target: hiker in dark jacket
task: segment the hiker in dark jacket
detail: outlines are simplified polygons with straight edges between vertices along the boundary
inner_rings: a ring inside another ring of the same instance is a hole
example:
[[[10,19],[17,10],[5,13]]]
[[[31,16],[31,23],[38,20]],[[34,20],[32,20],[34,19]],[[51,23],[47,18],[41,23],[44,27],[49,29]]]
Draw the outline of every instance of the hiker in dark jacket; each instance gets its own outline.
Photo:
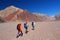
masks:
[[[26,23],[24,23],[25,33],[29,32],[28,31],[28,24]]]
[[[32,30],[34,30],[35,26],[35,22],[32,22]]]

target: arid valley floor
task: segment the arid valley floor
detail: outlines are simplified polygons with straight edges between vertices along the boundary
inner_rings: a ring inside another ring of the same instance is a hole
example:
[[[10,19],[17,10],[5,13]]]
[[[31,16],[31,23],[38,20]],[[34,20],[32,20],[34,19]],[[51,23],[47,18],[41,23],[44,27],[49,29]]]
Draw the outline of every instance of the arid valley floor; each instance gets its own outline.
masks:
[[[14,22],[4,23],[0,23],[0,40],[60,40],[60,21],[55,21],[51,22],[36,22],[35,30],[32,30],[31,22],[27,23],[29,24],[28,32],[29,31],[26,35],[25,32],[24,26],[23,28],[23,36],[18,38],[16,38],[17,31],[16,27],[18,23],[22,23],[23,26],[23,22]]]

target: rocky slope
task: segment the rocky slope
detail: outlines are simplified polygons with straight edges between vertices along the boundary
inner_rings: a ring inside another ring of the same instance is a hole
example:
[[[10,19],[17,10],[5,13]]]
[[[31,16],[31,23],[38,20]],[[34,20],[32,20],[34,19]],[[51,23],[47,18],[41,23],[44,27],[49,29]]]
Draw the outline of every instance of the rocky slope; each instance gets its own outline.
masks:
[[[27,21],[25,20],[32,21],[37,21],[35,22],[42,21],[52,21],[56,20],[56,17],[52,17],[45,14],[43,14],[31,13],[27,10],[25,10],[18,8],[14,6],[10,6],[6,8],[5,9],[0,11],[0,16],[6,20],[7,21]]]

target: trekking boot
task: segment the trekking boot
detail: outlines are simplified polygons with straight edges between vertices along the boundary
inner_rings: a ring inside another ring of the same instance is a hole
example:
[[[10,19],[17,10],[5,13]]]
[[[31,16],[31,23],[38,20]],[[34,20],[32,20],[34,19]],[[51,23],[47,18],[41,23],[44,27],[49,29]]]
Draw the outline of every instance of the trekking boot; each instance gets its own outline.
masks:
[[[28,31],[24,32],[26,33],[30,32]]]
[[[34,28],[31,29],[34,30]]]
[[[17,34],[16,38],[20,37],[19,36],[19,34]]]
[[[16,36],[17,39],[19,36]]]

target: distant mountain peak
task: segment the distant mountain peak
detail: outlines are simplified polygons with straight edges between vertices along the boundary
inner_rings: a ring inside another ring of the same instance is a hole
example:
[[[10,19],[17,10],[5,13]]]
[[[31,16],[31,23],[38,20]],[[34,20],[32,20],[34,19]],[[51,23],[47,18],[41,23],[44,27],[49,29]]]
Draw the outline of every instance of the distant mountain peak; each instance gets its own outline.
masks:
[[[13,8],[20,9],[12,5],[7,7],[9,8]]]
[[[7,8],[10,8],[12,9],[13,7],[13,9],[23,11],[23,9],[16,7],[12,5]]]

